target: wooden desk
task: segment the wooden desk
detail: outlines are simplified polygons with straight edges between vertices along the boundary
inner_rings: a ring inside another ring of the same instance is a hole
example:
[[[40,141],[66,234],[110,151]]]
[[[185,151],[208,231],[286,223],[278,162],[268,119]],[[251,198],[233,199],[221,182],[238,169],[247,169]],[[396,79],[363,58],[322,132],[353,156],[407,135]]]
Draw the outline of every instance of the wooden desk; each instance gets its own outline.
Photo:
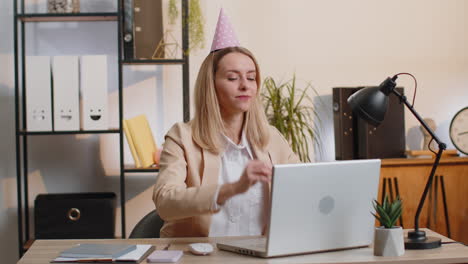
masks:
[[[195,256],[188,252],[187,244],[197,242],[204,242],[215,243],[219,241],[223,241],[240,238],[187,238],[165,239],[126,239],[122,240],[118,239],[112,240],[37,240],[17,264],[47,264],[62,251],[78,243],[117,243],[140,244],[151,244],[155,245],[157,249],[161,249],[166,245],[170,243],[170,249],[181,250],[187,251],[178,263],[266,263],[370,263],[391,263],[395,262],[402,263],[468,263],[468,248],[460,244],[444,244],[441,248],[428,250],[407,250],[404,256],[398,257],[377,257],[373,256],[372,248],[367,248],[312,254],[269,259],[265,259],[241,255],[216,249],[210,256]],[[452,242],[454,241],[430,231],[426,230],[430,235],[442,237],[442,242]]]

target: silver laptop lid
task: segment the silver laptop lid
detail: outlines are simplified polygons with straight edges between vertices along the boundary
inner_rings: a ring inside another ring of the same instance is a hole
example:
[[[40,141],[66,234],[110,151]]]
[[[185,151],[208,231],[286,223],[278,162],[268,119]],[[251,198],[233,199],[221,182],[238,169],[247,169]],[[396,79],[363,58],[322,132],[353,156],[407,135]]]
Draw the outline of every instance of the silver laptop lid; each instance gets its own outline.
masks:
[[[276,256],[345,248],[369,245],[373,238],[375,220],[371,214],[372,208],[372,200],[377,197],[380,169],[380,160],[360,160],[319,163],[301,164],[275,165],[272,184],[272,206],[268,233],[267,256]]]

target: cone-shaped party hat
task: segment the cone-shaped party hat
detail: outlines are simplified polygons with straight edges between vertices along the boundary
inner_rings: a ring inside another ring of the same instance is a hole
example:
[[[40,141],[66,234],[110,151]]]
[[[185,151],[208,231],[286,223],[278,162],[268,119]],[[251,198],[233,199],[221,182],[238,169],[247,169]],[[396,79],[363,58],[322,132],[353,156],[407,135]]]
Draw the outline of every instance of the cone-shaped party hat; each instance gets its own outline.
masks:
[[[229,47],[233,47],[240,46],[239,42],[232,26],[228,18],[224,12],[223,8],[221,8],[219,15],[216,29],[215,33],[210,52]]]

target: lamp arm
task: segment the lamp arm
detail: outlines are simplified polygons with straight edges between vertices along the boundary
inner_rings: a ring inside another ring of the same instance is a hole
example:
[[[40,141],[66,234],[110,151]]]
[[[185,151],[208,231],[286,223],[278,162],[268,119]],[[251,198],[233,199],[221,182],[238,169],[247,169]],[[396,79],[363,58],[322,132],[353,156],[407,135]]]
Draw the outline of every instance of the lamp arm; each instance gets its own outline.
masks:
[[[419,203],[416,213],[414,222],[415,229],[414,234],[419,236],[419,217],[427,195],[430,188],[432,184],[436,169],[439,163],[443,152],[446,148],[446,144],[440,141],[440,140],[424,121],[420,115],[416,112],[412,105],[410,105],[405,96],[400,94],[393,88],[392,93],[396,95],[407,107],[417,119],[436,142],[438,143],[439,149],[436,155],[434,163],[428,179],[422,196]]]
[[[444,148],[440,148],[440,143],[439,145],[439,149],[435,158],[435,160],[430,173],[428,180],[427,180],[423,194],[419,202],[415,216],[414,223],[414,228],[417,233],[419,230],[419,217],[421,212],[427,195],[432,184],[436,169],[438,167],[440,159],[444,150]]]

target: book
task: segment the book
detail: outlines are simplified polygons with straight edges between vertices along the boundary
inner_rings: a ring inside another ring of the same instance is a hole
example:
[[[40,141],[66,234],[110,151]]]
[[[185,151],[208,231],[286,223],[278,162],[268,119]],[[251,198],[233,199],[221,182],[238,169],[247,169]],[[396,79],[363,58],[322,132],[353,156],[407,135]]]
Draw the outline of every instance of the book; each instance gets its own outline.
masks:
[[[79,244],[79,245],[69,249],[65,250],[60,253],[60,257],[73,258],[93,258],[114,259],[132,251],[136,249],[136,245],[120,244]]]
[[[115,261],[120,262],[132,262],[139,263],[145,259],[148,255],[154,251],[155,247],[151,245],[136,245],[136,250],[130,252],[115,259]]]
[[[133,43],[134,57],[137,59],[151,59],[152,57],[153,51],[158,42],[163,38],[163,1],[145,0],[133,0],[133,10],[139,10],[133,13]]]
[[[87,262],[100,263],[98,262],[105,263],[119,262],[134,263],[139,263],[143,261],[148,255],[154,251],[155,247],[151,245],[145,244],[140,244],[135,246],[135,249],[116,258],[80,258],[58,257],[51,261],[51,263],[75,263],[79,262],[80,263]]]
[[[129,130],[126,120],[124,120],[123,123],[123,127],[125,136],[127,140],[129,147],[131,151],[132,156],[135,162],[135,167],[140,168],[141,166],[140,159],[139,161],[138,155],[135,148],[134,143]]]
[[[150,126],[145,115],[140,115],[133,118],[129,119],[123,121],[123,126],[124,132],[126,137],[133,157],[137,168],[151,167],[154,163],[154,154],[157,150],[157,146],[154,139]]]

